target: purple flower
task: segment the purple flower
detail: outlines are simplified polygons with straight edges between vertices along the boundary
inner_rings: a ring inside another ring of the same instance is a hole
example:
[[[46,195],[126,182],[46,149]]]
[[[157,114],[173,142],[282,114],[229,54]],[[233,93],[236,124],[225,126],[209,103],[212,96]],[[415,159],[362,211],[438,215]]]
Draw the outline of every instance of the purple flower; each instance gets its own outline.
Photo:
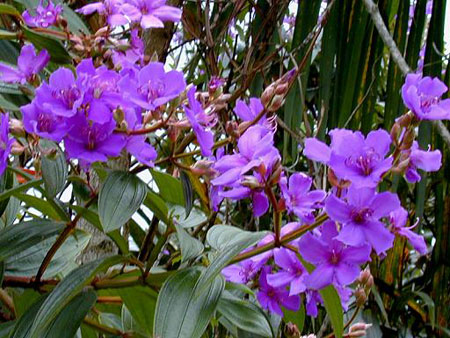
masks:
[[[85,112],[81,112],[70,120],[72,127],[71,131],[64,139],[66,148],[69,158],[76,158],[80,160],[87,166],[97,161],[107,162],[108,156],[114,157],[118,156],[125,145],[125,138],[121,135],[112,133],[117,125],[114,120],[102,124],[93,122],[87,119]]]
[[[10,67],[0,62],[0,80],[11,83],[19,83],[24,84],[28,81],[32,80],[33,76],[38,73],[46,66],[50,59],[50,56],[45,49],[42,49],[37,56],[36,51],[32,45],[26,45],[22,47],[19,57],[17,61],[17,68]]]
[[[116,67],[124,68],[129,65],[133,65],[137,62],[141,62],[143,58],[144,54],[144,44],[143,40],[139,37],[139,33],[138,29],[132,29],[130,33],[130,38],[128,39],[121,40],[120,43],[124,43],[129,48],[124,51],[117,49],[113,51],[112,58],[113,62]]]
[[[287,309],[293,311],[298,311],[300,304],[300,297],[297,295],[290,296],[288,291],[283,288],[275,288],[269,285],[267,281],[267,277],[271,271],[271,267],[265,266],[262,271],[259,280],[259,284],[260,290],[257,294],[257,298],[263,309],[267,309],[271,312],[283,316],[283,313],[281,307],[282,306]]]
[[[239,153],[231,155],[226,155],[216,162],[213,169],[219,173],[218,177],[211,181],[213,186],[220,186],[229,190],[224,189],[220,192],[220,196],[237,200],[251,197],[253,202],[253,213],[255,217],[259,217],[267,211],[269,204],[267,197],[264,192],[264,186],[267,179],[271,176],[273,168],[280,158],[278,151],[273,145],[273,133],[263,126],[257,125],[249,128],[240,138],[238,142]]]
[[[383,130],[378,130],[370,132],[366,138],[359,132],[353,132],[349,130],[341,129],[335,129],[330,132],[332,141],[330,148],[324,143],[314,138],[306,138],[304,154],[310,159],[328,164],[333,170],[337,177],[341,179],[350,180],[353,185],[361,187],[375,187],[382,178],[382,175],[390,169],[393,161],[392,157],[385,158],[389,150],[391,142],[390,134]]]
[[[392,224],[392,228],[393,232],[400,236],[407,238],[416,251],[423,255],[427,253],[427,246],[425,241],[423,237],[411,230],[418,224],[408,227],[405,226],[407,222],[408,218],[408,214],[406,210],[402,208],[399,208],[394,211],[390,213],[389,218],[390,223]]]
[[[306,290],[306,307],[305,305],[307,315],[316,318],[318,314],[318,309],[317,304],[323,304],[323,301],[321,297],[319,292],[316,290],[315,290],[310,289]]]
[[[327,199],[325,205],[325,209],[330,218],[335,221],[342,223],[342,228],[336,239],[348,245],[357,246],[368,243],[373,247],[377,254],[383,253],[392,246],[394,237],[385,227],[383,223],[379,221],[380,218],[389,216],[390,212],[400,207],[400,202],[397,195],[389,192],[376,193],[374,189],[368,188],[354,188],[352,185],[348,190],[346,202],[331,194]]]
[[[402,95],[404,103],[415,115],[420,120],[435,120],[450,119],[450,99],[441,99],[441,97],[448,89],[446,85],[437,78],[425,77],[422,78],[422,74],[408,74],[405,79],[405,83],[402,87]]]
[[[231,265],[224,268],[222,272],[227,281],[234,282],[232,283],[246,284],[255,278],[255,277],[259,272],[267,261],[268,258],[261,254],[256,256],[249,259],[244,260],[236,264]]]
[[[71,70],[64,68],[60,68],[50,75],[48,84],[44,82],[37,90],[35,99],[44,110],[47,110],[58,116],[66,117],[70,117],[75,115],[79,106],[81,105],[83,97],[82,92],[79,88],[76,82],[75,77]]]
[[[181,19],[182,12],[179,8],[171,6],[166,5],[166,0],[128,0],[129,3],[136,7],[139,11],[140,15],[132,17],[132,21],[139,21],[142,28],[146,29],[149,28],[163,28],[166,21],[179,22]]]
[[[287,179],[283,176],[280,181],[280,186],[288,211],[293,213],[303,221],[308,224],[313,223],[315,218],[313,213],[314,209],[320,207],[320,203],[325,199],[326,193],[321,190],[310,191],[312,183],[312,179],[303,173],[295,173],[289,177],[289,186],[287,183]]]
[[[306,290],[305,278],[308,274],[295,253],[288,249],[284,248],[278,248],[274,250],[274,259],[277,266],[281,268],[277,273],[267,275],[267,281],[269,285],[275,288],[280,288],[289,285],[289,296],[296,295]]]
[[[440,150],[430,151],[426,151],[420,150],[418,143],[415,140],[410,150],[409,163],[405,173],[405,177],[409,182],[413,183],[417,182],[421,180],[421,176],[417,171],[417,169],[421,169],[425,171],[438,171],[441,166],[442,156]]]
[[[124,77],[119,83],[120,88],[126,93],[130,101],[141,108],[149,110],[153,110],[175,98],[183,92],[186,86],[186,84],[182,73],[174,70],[167,72],[165,72],[163,63],[158,62],[152,62],[141,69],[136,80],[133,79],[129,76]]]
[[[86,5],[75,11],[84,15],[89,15],[97,11],[101,15],[106,16],[108,24],[112,27],[114,27],[128,24],[130,22],[127,18],[127,15],[131,14],[138,15],[138,10],[133,6],[129,4],[125,3],[121,0],[105,0],[102,2],[97,2]]]
[[[315,270],[307,277],[306,281],[307,287],[317,290],[321,289],[331,284],[343,286],[350,284],[359,276],[360,270],[360,265],[370,260],[371,247],[365,243],[359,246],[347,246],[336,238],[338,234],[335,223],[331,221],[327,221],[322,226],[322,233],[319,238],[310,233],[305,234],[299,241],[299,250],[304,259],[316,266]]]
[[[27,9],[21,14],[26,24],[31,27],[37,27],[46,28],[50,26],[55,24],[57,20],[59,15],[63,9],[62,5],[59,4],[55,6],[51,0],[47,0],[47,4],[44,8],[44,0],[40,0],[38,6],[35,10],[35,16],[31,15]]]
[[[215,125],[216,121],[216,117],[214,115],[205,113],[200,103],[195,98],[196,87],[191,87],[188,92],[187,95],[189,103],[189,108],[185,106],[184,107],[186,114],[188,120],[193,129],[199,143],[201,150],[203,156],[212,156],[212,148],[214,144],[214,135],[209,128]]]
[[[12,144],[14,143],[14,139],[8,137],[9,129],[9,118],[8,114],[1,114],[0,137],[0,176],[3,175],[8,165],[9,153],[10,155]]]
[[[43,106],[36,100],[29,104],[21,107],[21,111],[23,115],[23,119],[24,127],[26,131],[54,141],[57,142],[61,141],[68,131],[69,127],[67,120],[60,116],[53,114],[51,110],[44,109]]]
[[[248,105],[242,100],[237,100],[236,105],[234,109],[235,114],[243,121],[252,121],[263,111],[264,107],[262,104],[260,99],[252,97],[249,101],[250,101]],[[266,127],[271,128],[271,123],[267,121],[266,117],[264,115],[257,123],[261,125],[265,125]]]

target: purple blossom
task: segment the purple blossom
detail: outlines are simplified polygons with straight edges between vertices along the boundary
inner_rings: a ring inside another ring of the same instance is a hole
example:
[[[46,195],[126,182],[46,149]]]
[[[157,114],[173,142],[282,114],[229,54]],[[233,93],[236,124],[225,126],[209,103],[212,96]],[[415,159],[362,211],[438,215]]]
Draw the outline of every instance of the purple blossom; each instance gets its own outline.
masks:
[[[127,19],[127,15],[131,14],[138,15],[138,10],[133,6],[124,2],[123,0],[103,0],[105,1],[90,3],[75,11],[84,15],[89,15],[95,12],[106,17],[108,24],[113,27],[129,24],[129,20]]]
[[[181,19],[182,12],[179,8],[171,6],[166,5],[166,0],[128,0],[129,3],[134,5],[139,11],[141,15],[135,19],[140,22],[141,27],[145,29],[150,28],[164,28],[164,22],[170,21],[173,22],[179,22]]]
[[[321,297],[319,292],[316,290],[315,290],[310,289],[306,290],[306,304],[305,306],[307,315],[316,318],[318,314],[318,309],[317,304],[323,304],[323,301]]]
[[[297,295],[290,296],[288,291],[283,288],[275,288],[269,285],[267,281],[267,276],[271,273],[271,269],[269,266],[265,266],[262,271],[259,280],[259,285],[260,289],[257,294],[257,298],[263,309],[267,309],[271,312],[283,316],[283,313],[281,307],[282,306],[287,309],[293,311],[298,311],[300,304],[300,297]]]
[[[441,81],[438,78],[424,77],[420,74],[408,74],[405,79],[405,83],[402,87],[402,96],[404,103],[415,115],[420,120],[437,120],[450,119],[450,99],[441,99],[441,97],[448,89],[446,85]]]
[[[72,126],[71,132],[64,139],[66,148],[69,158],[76,158],[82,161],[84,165],[89,165],[97,161],[106,162],[109,156],[112,157],[118,156],[125,145],[125,138],[121,135],[112,133],[117,125],[114,120],[102,124],[93,122],[87,119],[85,113],[79,112],[70,122]]]
[[[44,82],[37,90],[35,99],[44,110],[47,110],[58,116],[66,117],[70,117],[75,115],[79,106],[81,105],[83,97],[82,92],[76,82],[75,77],[71,70],[64,68],[60,68],[50,75],[48,84]]]
[[[113,62],[116,67],[125,68],[130,65],[133,65],[137,62],[142,62],[144,54],[144,44],[143,40],[139,37],[139,33],[138,29],[132,29],[130,33],[130,38],[119,41],[129,47],[124,51],[118,50],[114,50],[112,54],[112,58]]]
[[[231,265],[224,268],[222,272],[227,281],[234,282],[232,283],[246,284],[255,278],[255,277],[259,272],[267,261],[268,257],[264,254],[260,254],[249,259],[244,260],[236,264]],[[242,251],[246,252],[247,250]]]
[[[306,290],[305,279],[308,274],[306,270],[294,252],[285,248],[276,248],[274,251],[274,259],[275,263],[280,269],[277,273],[267,275],[267,281],[269,285],[275,288],[280,288],[289,285],[289,296],[296,295]]]
[[[46,50],[42,49],[37,56],[33,45],[28,44],[22,47],[20,54],[17,61],[17,68],[10,67],[0,62],[0,80],[10,83],[19,83],[24,84],[28,81],[32,80],[34,75],[37,74],[46,66],[50,59],[50,56]]]
[[[243,121],[252,121],[263,111],[264,107],[260,99],[252,97],[249,101],[248,105],[242,100],[237,100],[236,105],[234,109],[235,114]],[[258,122],[258,124],[263,125],[269,128],[271,127],[271,123],[267,121],[266,117],[264,115]]]
[[[310,159],[328,164],[333,170],[337,177],[341,179],[350,180],[353,185],[360,187],[375,187],[382,178],[383,174],[390,169],[393,161],[392,157],[385,158],[389,150],[391,142],[390,135],[385,131],[380,129],[369,133],[365,139],[361,132],[354,132],[344,129],[335,129],[330,132],[331,138],[331,146],[329,147],[324,143],[314,138],[309,138],[305,140],[305,145],[304,154]]]
[[[321,190],[316,190],[310,191],[312,183],[312,179],[303,173],[295,173],[289,177],[289,184],[287,183],[287,179],[283,176],[280,181],[280,186],[288,211],[293,213],[303,221],[308,224],[313,223],[315,218],[313,212],[316,208],[320,207],[320,203],[325,199],[326,193]]]
[[[421,176],[417,171],[417,169],[421,169],[428,172],[437,171],[439,170],[441,166],[442,156],[439,150],[430,151],[426,151],[420,150],[418,143],[415,140],[410,150],[409,163],[405,173],[405,177],[409,182],[413,183],[417,182],[421,180]]]
[[[214,134],[211,132],[210,127],[214,126],[216,122],[216,117],[211,114],[206,114],[202,107],[200,103],[196,100],[195,95],[196,87],[191,87],[188,92],[187,95],[189,103],[189,108],[185,106],[184,107],[186,114],[188,120],[193,129],[200,147],[203,156],[212,156],[212,148],[214,144]]]
[[[14,143],[14,139],[8,137],[9,129],[9,118],[8,114],[1,114],[0,127],[0,176],[3,175],[8,165],[9,153],[10,155],[12,144]]]
[[[47,4],[44,8],[44,0],[40,0],[38,6],[35,10],[35,14],[33,17],[27,9],[21,14],[26,24],[31,27],[37,27],[46,28],[55,24],[57,21],[59,14],[63,11],[63,7],[59,4],[55,6],[51,0],[47,0]]]
[[[402,208],[399,208],[389,214],[389,220],[392,225],[392,229],[394,233],[400,236],[407,238],[413,247],[416,251],[423,255],[427,253],[427,246],[425,241],[423,237],[411,230],[418,224],[416,224],[410,227],[405,227],[408,219],[408,214],[406,210]]]
[[[151,62],[140,70],[136,80],[130,76],[127,76],[120,80],[119,85],[130,101],[141,108],[148,110],[153,110],[175,98],[181,94],[185,90],[186,84],[182,73],[174,70],[167,72],[165,72],[163,63],[158,62]]]
[[[263,126],[257,125],[249,128],[240,138],[238,142],[239,153],[223,156],[220,160],[216,162],[213,169],[219,173],[218,177],[211,181],[213,186],[221,186],[223,190],[220,192],[220,196],[237,200],[251,197],[253,202],[253,212],[256,218],[262,215],[267,211],[269,205],[267,197],[264,192],[264,187],[266,179],[272,174],[272,170],[280,158],[278,151],[273,145],[273,133]]]
[[[301,238],[298,246],[300,252],[304,259],[316,266],[315,270],[307,277],[306,281],[307,287],[317,290],[321,289],[331,284],[343,286],[350,284],[359,276],[360,270],[360,265],[370,260],[371,247],[365,243],[359,246],[347,246],[337,239],[338,233],[334,221],[327,221],[322,226],[322,233],[319,238],[310,233],[308,233]]]
[[[55,115],[51,110],[44,109],[42,105],[36,100],[29,104],[21,107],[21,111],[23,115],[23,119],[24,127],[26,131],[54,141],[57,142],[61,141],[68,131],[69,127],[67,120],[60,116]]]
[[[393,243],[394,237],[385,227],[383,223],[379,221],[380,218],[389,216],[389,213],[400,207],[400,202],[397,195],[389,192],[376,193],[374,189],[368,188],[354,188],[352,185],[348,190],[345,201],[331,194],[327,199],[325,205],[325,209],[330,218],[335,221],[342,223],[342,228],[336,239],[348,245],[357,246],[368,243],[373,247],[377,254],[383,253],[391,247]]]

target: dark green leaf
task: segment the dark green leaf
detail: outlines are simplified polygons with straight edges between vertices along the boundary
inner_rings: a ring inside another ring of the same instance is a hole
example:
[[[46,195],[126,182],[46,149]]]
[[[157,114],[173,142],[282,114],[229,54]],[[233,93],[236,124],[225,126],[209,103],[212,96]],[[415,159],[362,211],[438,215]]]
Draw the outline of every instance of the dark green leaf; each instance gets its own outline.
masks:
[[[0,14],[5,14],[12,15],[16,17],[21,18],[21,15],[19,11],[14,7],[5,3],[0,3]]]
[[[48,196],[52,198],[62,191],[66,182],[68,170],[67,169],[67,165],[65,157],[61,150],[52,142],[46,141],[41,140],[40,145],[47,150],[51,150],[55,153],[51,157],[43,155],[41,159],[42,175],[44,182],[44,186]]]
[[[117,256],[113,256],[105,259],[99,259],[85,264],[70,272],[52,291],[41,306],[33,322],[31,329],[31,334],[30,338],[40,338],[45,331],[47,330],[51,323],[69,303],[74,298],[80,293],[84,286],[92,281],[96,274],[107,269],[111,266],[124,261],[123,257]]]
[[[18,185],[10,189],[8,189],[0,193],[0,201],[7,199],[11,196],[20,192],[25,191],[31,188],[39,187],[43,182],[43,180],[41,179],[37,179],[35,180],[31,180],[26,183]]]
[[[182,185],[185,204],[185,208],[186,218],[189,216],[191,211],[193,207],[193,203],[194,197],[193,187],[188,174],[184,171],[181,171],[181,172],[180,176]]]
[[[175,225],[177,233],[182,256],[182,262],[185,262],[191,259],[196,258],[203,252],[204,248],[203,244],[197,239],[189,235],[185,229],[179,225]]]
[[[220,298],[217,310],[233,324],[243,330],[265,337],[273,337],[271,326],[262,310],[255,305],[246,300],[239,299],[228,292],[224,292]]]
[[[167,202],[183,206],[185,205],[183,189],[181,181],[168,174],[154,170],[151,171],[152,176],[156,183],[158,187],[159,191],[159,195]]]
[[[125,172],[115,171],[110,173],[100,189],[98,206],[100,219],[105,233],[118,229],[126,223],[139,208],[143,202],[147,194],[147,187],[139,178],[134,175]]]
[[[24,250],[42,241],[59,233],[63,228],[65,224],[42,220],[23,222],[0,230],[0,260],[4,260],[16,254],[20,253]]]
[[[290,322],[296,325],[299,331],[302,332],[303,330],[305,319],[305,308],[303,304],[304,303],[302,303],[299,310],[297,311],[293,311],[286,309],[283,306],[283,315],[284,313],[283,319],[285,323],[289,323]]]
[[[14,177],[12,172],[8,170],[1,176],[0,181],[0,194],[13,187],[14,183]],[[0,202],[0,216],[2,216],[7,207],[7,206],[9,202],[9,198],[5,199]]]
[[[339,296],[334,287],[331,285],[319,291],[324,302],[324,305],[328,315],[329,315],[333,328],[335,337],[338,338],[342,338],[343,334],[343,314],[342,305]]]
[[[52,37],[39,33],[37,33],[23,26],[21,28],[24,34],[25,39],[31,42],[38,50],[45,49],[48,51],[51,57],[51,61],[61,64],[69,64],[72,62],[72,58],[60,42]]]
[[[156,217],[164,222],[164,223],[169,224],[171,223],[168,217],[168,212],[169,214],[168,208],[164,200],[155,193],[153,191],[149,190],[146,197],[144,201],[144,205],[150,209],[156,216]]]
[[[197,338],[201,337],[209,322],[213,315],[225,284],[222,276],[218,276],[213,279],[201,293],[197,282],[201,272],[199,268],[189,268],[191,269],[181,270],[169,278],[164,284],[158,297],[154,326],[154,336],[168,338]]]
[[[33,322],[39,309],[42,305],[45,300],[45,296],[39,299],[29,307],[27,311],[21,316],[19,320],[16,324],[10,338],[28,338],[31,332],[30,331]]]

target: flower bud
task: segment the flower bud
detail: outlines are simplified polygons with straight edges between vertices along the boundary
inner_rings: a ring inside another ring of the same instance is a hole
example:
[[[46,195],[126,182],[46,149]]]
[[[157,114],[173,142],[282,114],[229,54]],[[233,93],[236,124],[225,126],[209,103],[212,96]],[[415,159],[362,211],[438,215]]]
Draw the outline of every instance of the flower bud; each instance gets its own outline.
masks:
[[[275,95],[267,108],[268,111],[270,112],[274,112],[278,110],[284,103],[284,95]]]
[[[398,145],[399,138],[401,134],[402,127],[397,123],[394,123],[394,124],[391,129],[390,134],[391,139],[394,144],[397,145]]]
[[[284,74],[280,80],[281,83],[290,83],[294,78],[296,74],[297,70],[297,68],[294,68],[288,71],[288,72]]]
[[[411,129],[408,129],[405,133],[402,139],[402,141],[399,148],[401,149],[399,150],[405,150],[410,149],[412,145],[415,138],[415,131]]]
[[[359,276],[357,280],[361,285],[366,285],[367,282],[371,276],[370,270],[366,268],[362,271],[361,271]]]
[[[353,324],[350,328],[347,337],[364,337],[367,333],[366,334],[367,329],[371,327],[372,325],[373,324],[357,323],[355,324]]]
[[[23,137],[25,136],[25,132],[24,128],[23,123],[21,120],[15,119],[10,119],[9,124],[9,130],[11,134],[17,137]]]
[[[236,121],[227,121],[225,128],[227,134],[235,138],[239,138],[241,127],[241,125],[238,125]]]
[[[287,94],[289,87],[289,83],[283,83],[281,84],[276,86],[275,93],[276,95],[280,95],[285,96]]]
[[[106,27],[103,27],[97,30],[94,36],[97,37],[103,37],[108,35],[109,26],[104,26]]]
[[[297,326],[293,323],[289,322],[290,323],[287,323],[285,331],[286,335],[286,337],[291,338],[300,338],[300,332]]]
[[[401,127],[406,128],[408,128],[411,124],[413,120],[414,115],[412,113],[408,113],[404,115],[403,115],[396,120],[396,124],[397,122]]]
[[[11,153],[14,155],[20,155],[25,151],[25,147],[18,142],[16,141],[15,140],[11,147]]]
[[[125,118],[125,114],[123,110],[119,108],[118,108],[114,110],[113,115],[114,120],[120,125],[124,120]]]
[[[363,306],[367,299],[367,296],[364,289],[360,287],[358,287],[355,292],[356,304],[359,307]]]
[[[275,93],[275,86],[274,84],[270,84],[264,91],[261,97],[261,101],[263,105],[263,106],[267,107],[271,101]]]
[[[243,179],[240,184],[251,189],[256,189],[261,188],[261,185],[259,181],[253,176],[243,176]]]

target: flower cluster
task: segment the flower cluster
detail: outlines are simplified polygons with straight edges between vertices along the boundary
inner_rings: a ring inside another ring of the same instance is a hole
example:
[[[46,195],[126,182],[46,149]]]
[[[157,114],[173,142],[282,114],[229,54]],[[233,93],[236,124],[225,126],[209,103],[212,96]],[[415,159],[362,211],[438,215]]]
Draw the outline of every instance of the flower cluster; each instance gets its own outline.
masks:
[[[35,27],[46,28],[56,24],[59,16],[62,12],[63,8],[61,4],[55,5],[51,0],[47,0],[47,5],[44,6],[44,0],[40,0],[38,5],[35,11],[34,15],[31,15],[29,10],[25,10],[22,14],[22,16],[26,24],[31,27]]]
[[[77,11],[82,14],[87,15],[97,12],[107,18],[108,25],[115,27],[132,23],[138,23],[143,29],[152,28],[159,28],[164,27],[164,22],[168,21],[179,22],[181,18],[182,13],[180,9],[175,7],[166,5],[166,0],[105,0],[101,2],[97,2],[86,5]]]
[[[269,200],[277,215],[284,211],[296,216],[299,221],[288,223],[265,238],[254,247],[244,252],[254,251],[259,254],[225,268],[222,272],[226,279],[235,283],[257,283],[259,290],[257,298],[263,308],[283,317],[283,309],[297,311],[304,293],[308,315],[317,316],[317,304],[322,302],[319,290],[333,284],[341,299],[342,305],[346,307],[352,293],[351,286],[360,276],[362,266],[370,261],[373,253],[382,259],[393,245],[395,236],[405,237],[419,254],[427,254],[427,246],[424,238],[412,230],[414,226],[407,226],[409,216],[396,194],[388,191],[377,191],[380,183],[389,173],[403,173],[408,182],[418,182],[421,177],[417,170],[438,171],[441,165],[441,153],[437,150],[422,151],[414,139],[414,128],[420,119],[444,118],[448,117],[447,100],[438,99],[447,90],[439,80],[412,75],[407,78],[403,89],[405,104],[414,111],[399,118],[391,133],[377,129],[364,136],[361,132],[342,129],[330,130],[331,145],[314,138],[306,138],[303,154],[309,159],[328,166],[331,188],[328,193],[322,190],[310,190],[314,180],[303,173],[294,173],[288,176],[279,164],[280,156],[273,140],[274,132],[265,119],[250,127],[239,137],[235,154],[220,155],[213,166],[217,175],[211,182],[211,195],[216,211],[222,198],[240,199],[251,197],[255,218],[264,215],[269,207]],[[262,109],[256,101],[251,101],[250,107],[239,101],[236,114],[246,122],[256,117]],[[275,248],[261,253],[260,247],[275,242]],[[285,238],[296,238],[302,231],[307,233],[297,239],[286,242]],[[417,79],[421,83],[415,87],[412,79]],[[278,198],[272,190],[279,186]],[[323,216],[316,222],[318,212]]]

